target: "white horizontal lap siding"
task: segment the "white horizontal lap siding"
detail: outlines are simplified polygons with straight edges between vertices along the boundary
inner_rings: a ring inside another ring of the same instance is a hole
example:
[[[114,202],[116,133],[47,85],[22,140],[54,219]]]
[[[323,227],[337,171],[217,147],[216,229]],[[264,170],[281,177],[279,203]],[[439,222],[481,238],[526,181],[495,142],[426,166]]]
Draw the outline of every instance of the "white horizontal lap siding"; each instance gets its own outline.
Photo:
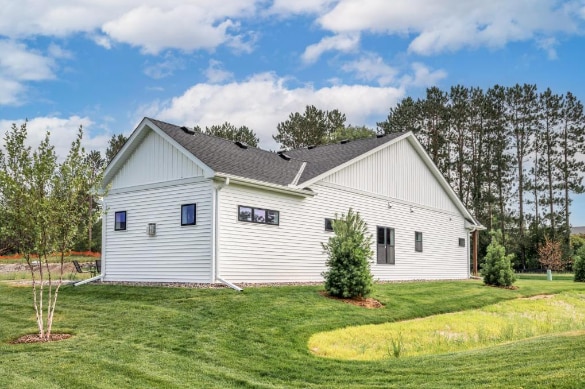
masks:
[[[316,281],[321,280],[320,274],[324,269],[322,249],[319,243],[325,236],[322,223],[308,199],[232,185],[228,185],[221,190],[219,196],[220,227],[218,236],[219,248],[219,273],[221,277],[233,282],[275,282]],[[280,212],[280,221],[279,226],[238,221],[238,205],[275,210]],[[311,214],[315,215],[310,222],[305,222]]]
[[[457,208],[412,146],[407,140],[402,140],[323,179],[323,182],[331,183],[345,187],[353,188],[367,192],[407,201],[438,209],[454,212],[458,212]]]
[[[107,255],[105,268],[107,281],[191,282],[210,282],[212,277],[211,272],[212,250],[212,183],[206,180],[200,182],[119,193],[108,196],[106,200],[108,209],[106,220]],[[196,203],[196,226],[181,226],[181,205]],[[125,231],[114,231],[114,218],[117,211],[127,211],[127,225]],[[146,233],[148,223],[156,223],[156,236],[150,237]]]
[[[375,278],[383,280],[449,279],[467,278],[468,271],[467,248],[458,246],[458,239],[466,237],[463,218],[459,215],[416,206],[411,213],[409,204],[397,203],[388,209],[388,201],[380,197],[357,193],[328,185],[315,185],[311,188],[318,194],[311,198],[301,198],[231,185],[220,191],[219,271],[221,276],[230,281],[239,282],[273,282],[322,281],[321,273],[325,270],[326,255],[320,245],[334,234],[324,231],[324,219],[346,212],[350,207],[359,212],[366,221],[372,237],[373,260],[372,269]],[[395,228],[396,252],[396,265],[376,265],[376,225]],[[238,205],[278,210],[280,214],[280,226],[275,226],[237,221]],[[423,231],[423,253],[414,252],[414,231]]]
[[[203,170],[189,159],[179,150],[157,134],[151,131],[142,141],[116,174],[112,181],[112,189],[124,188],[141,185],[168,181],[186,178],[203,176]]]

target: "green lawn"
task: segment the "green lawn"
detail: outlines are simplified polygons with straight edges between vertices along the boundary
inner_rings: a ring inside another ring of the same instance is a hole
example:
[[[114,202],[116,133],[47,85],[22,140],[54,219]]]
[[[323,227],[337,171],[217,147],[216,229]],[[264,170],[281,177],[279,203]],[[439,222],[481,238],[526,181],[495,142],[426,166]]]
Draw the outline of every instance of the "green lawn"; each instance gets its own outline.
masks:
[[[349,326],[389,322],[477,308],[518,297],[566,291],[585,293],[585,285],[565,280],[519,280],[517,290],[505,290],[484,286],[478,281],[377,284],[373,296],[385,304],[384,309],[368,310],[321,297],[318,293],[320,287],[247,288],[242,294],[229,289],[206,290],[89,285],[61,289],[55,331],[70,332],[76,336],[66,341],[44,344],[10,345],[9,341],[23,334],[36,331],[29,289],[0,283],[0,387],[19,388],[100,387],[104,388],[127,387],[185,387],[316,388],[371,387],[585,387],[585,335],[581,333],[555,334],[464,352],[363,362],[334,360],[313,356],[307,349],[308,338],[315,333]]]

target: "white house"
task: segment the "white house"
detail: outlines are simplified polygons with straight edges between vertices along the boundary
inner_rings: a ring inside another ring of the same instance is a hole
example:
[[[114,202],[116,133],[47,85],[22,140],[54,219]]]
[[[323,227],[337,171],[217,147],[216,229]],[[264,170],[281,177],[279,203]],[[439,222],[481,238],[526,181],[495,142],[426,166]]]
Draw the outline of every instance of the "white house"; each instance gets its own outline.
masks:
[[[375,279],[386,280],[439,279],[464,279],[470,276],[470,232],[482,227],[465,208],[411,133],[400,133],[324,146],[275,153],[199,133],[145,117],[107,168],[104,183],[110,189],[103,202],[107,212],[103,223],[102,276],[105,281],[183,282],[210,283],[321,281],[326,259],[321,244],[331,237],[330,221],[351,207],[363,216],[373,237],[372,248],[375,254],[371,268]]]

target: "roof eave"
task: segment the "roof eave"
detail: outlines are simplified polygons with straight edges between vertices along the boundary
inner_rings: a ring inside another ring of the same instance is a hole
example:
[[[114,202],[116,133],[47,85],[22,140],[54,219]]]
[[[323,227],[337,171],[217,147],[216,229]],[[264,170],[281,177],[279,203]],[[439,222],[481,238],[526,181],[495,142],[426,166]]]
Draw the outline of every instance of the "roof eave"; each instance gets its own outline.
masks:
[[[266,182],[247,178],[225,173],[217,172],[214,177],[216,179],[222,179],[226,183],[230,184],[233,183],[244,186],[272,191],[275,192],[304,197],[311,197],[316,194],[312,191],[307,189],[285,186]]]

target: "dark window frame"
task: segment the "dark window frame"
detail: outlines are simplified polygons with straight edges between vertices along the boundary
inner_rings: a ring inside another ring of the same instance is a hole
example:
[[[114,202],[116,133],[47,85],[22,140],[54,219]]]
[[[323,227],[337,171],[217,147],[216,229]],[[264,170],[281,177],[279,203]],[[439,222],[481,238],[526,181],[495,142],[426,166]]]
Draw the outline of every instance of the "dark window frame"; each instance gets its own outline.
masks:
[[[197,212],[197,208],[196,203],[189,203],[187,204],[182,204],[181,207],[181,226],[187,226],[196,225],[197,215],[196,217]],[[184,215],[183,211],[184,207],[190,207],[192,206],[193,208],[193,221],[191,222],[184,222],[183,215]]]
[[[248,206],[242,205],[238,205],[237,220],[240,222],[258,224],[262,224],[276,226],[280,226],[280,211],[265,208]],[[245,219],[241,217],[241,208],[249,209],[250,211],[249,220]],[[255,211],[263,211],[264,213],[263,221],[258,221],[261,215]],[[273,221],[275,216],[276,223],[271,223],[268,221],[270,216],[269,213],[272,213]]]
[[[324,231],[329,232],[334,232],[333,227],[333,223],[334,219],[330,218],[325,218],[324,221]]]
[[[415,251],[418,252],[422,252],[423,250],[423,233],[419,231],[415,231]],[[418,239],[420,236],[420,240]]]
[[[127,230],[127,211],[117,211],[115,212],[114,223],[114,230],[117,231],[123,231]],[[124,221],[122,221],[118,222],[118,215],[123,215]]]
[[[466,239],[464,238],[459,238],[459,247],[466,247]]]

